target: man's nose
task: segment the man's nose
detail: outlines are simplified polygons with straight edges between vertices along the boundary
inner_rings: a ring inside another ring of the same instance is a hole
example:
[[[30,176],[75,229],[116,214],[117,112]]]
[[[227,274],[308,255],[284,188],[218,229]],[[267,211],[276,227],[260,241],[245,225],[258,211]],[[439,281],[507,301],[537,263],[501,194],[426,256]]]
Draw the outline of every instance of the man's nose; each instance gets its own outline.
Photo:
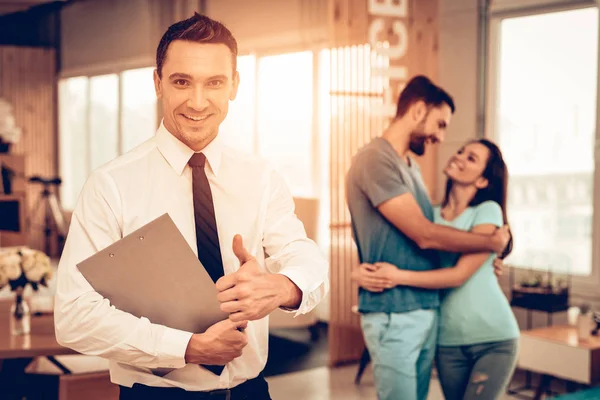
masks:
[[[435,135],[438,142],[443,142],[445,138],[445,131],[443,130],[439,130],[441,131],[438,131],[436,135]]]
[[[190,95],[187,102],[187,106],[197,111],[201,111],[207,108],[209,104],[208,98],[203,88],[199,87],[200,88],[194,88],[191,92],[190,90]]]

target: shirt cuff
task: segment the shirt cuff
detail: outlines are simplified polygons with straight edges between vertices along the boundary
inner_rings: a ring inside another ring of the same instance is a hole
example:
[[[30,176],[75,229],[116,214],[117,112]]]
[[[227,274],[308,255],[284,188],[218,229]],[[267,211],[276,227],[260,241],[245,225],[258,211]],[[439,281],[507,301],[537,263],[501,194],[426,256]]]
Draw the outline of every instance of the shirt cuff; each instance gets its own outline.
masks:
[[[288,267],[278,273],[290,279],[302,292],[302,298],[300,306],[296,309],[292,309],[285,307],[279,307],[284,311],[293,313],[297,316],[302,314],[306,314],[314,308],[315,303],[312,299],[311,292],[315,290],[319,285],[310,288],[305,278],[306,270],[300,271],[292,267]]]
[[[186,365],[185,358],[185,353],[189,342],[193,334],[191,333],[171,328],[165,327],[160,343],[160,347],[158,350],[158,360],[160,367],[167,368],[181,368]]]

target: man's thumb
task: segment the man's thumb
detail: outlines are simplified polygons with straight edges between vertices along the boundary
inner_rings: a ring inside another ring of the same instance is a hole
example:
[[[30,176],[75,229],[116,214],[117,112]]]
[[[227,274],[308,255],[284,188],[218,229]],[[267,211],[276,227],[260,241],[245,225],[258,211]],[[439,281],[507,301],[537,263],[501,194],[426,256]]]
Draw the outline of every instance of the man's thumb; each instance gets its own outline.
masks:
[[[240,266],[253,258],[251,254],[247,251],[243,244],[243,240],[242,235],[236,234],[233,239],[233,249],[234,253],[240,262]]]

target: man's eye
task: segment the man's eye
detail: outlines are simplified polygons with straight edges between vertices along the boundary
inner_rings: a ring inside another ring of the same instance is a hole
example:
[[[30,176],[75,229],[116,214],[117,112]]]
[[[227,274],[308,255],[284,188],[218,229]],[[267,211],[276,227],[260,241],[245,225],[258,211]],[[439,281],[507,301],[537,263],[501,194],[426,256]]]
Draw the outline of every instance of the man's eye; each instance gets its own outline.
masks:
[[[175,85],[180,86],[186,86],[188,82],[186,80],[180,79],[178,79],[174,81]]]
[[[207,86],[214,88],[218,88],[218,87],[222,86],[223,82],[224,81],[219,80],[216,80],[208,82]]]

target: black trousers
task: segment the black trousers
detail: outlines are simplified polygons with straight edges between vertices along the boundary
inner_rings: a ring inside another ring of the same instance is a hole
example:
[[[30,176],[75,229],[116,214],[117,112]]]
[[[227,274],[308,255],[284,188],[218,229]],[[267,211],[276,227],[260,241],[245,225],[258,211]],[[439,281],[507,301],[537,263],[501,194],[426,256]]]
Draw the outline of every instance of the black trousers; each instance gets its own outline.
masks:
[[[151,387],[135,383],[132,388],[120,386],[120,400],[271,400],[268,389],[268,385],[262,374],[257,377],[247,381],[231,389],[217,390],[206,392],[194,392],[188,391],[178,388]]]

